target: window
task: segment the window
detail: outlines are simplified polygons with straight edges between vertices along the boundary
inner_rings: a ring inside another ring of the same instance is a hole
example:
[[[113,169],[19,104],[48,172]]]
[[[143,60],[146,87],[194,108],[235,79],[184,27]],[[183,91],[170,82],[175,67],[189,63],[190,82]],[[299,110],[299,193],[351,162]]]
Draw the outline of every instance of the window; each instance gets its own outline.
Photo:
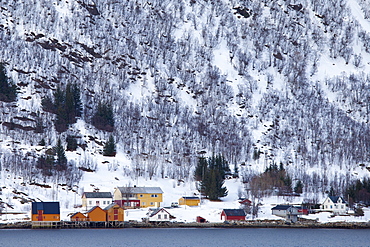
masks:
[[[344,209],[344,207],[345,206],[341,205],[341,209]]]
[[[330,206],[331,210],[333,206],[331,204]]]
[[[167,214],[164,214],[164,219],[167,219]]]
[[[106,201],[103,201],[104,206],[106,203]]]
[[[158,197],[158,195],[156,194],[152,194],[151,197]]]
[[[161,219],[161,215],[159,213],[158,215],[158,219]]]
[[[150,205],[154,205],[154,202],[150,202]]]
[[[92,201],[89,201],[89,205],[92,205]]]
[[[145,205],[147,204],[144,202],[142,202],[143,207]]]
[[[143,197],[142,193],[140,196],[141,197]]]

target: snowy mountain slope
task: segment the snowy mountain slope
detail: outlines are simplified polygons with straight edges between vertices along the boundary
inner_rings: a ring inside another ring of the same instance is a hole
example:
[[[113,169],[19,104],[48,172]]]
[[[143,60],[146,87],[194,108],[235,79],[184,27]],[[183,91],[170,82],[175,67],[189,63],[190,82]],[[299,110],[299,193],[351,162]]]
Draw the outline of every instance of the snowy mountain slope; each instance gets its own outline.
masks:
[[[26,192],[31,198],[50,199],[71,198],[65,194],[89,190],[94,181],[107,181],[97,186],[112,190],[112,187],[142,180],[141,184],[151,184],[151,180],[169,179],[182,180],[194,187],[192,175],[198,156],[222,153],[231,164],[240,167],[240,176],[247,177],[264,170],[269,164],[282,162],[295,180],[304,180],[306,193],[317,191],[311,188],[317,186],[322,193],[333,185],[341,185],[338,191],[355,179],[368,176],[370,139],[369,130],[369,89],[370,39],[369,8],[364,1],[354,0],[329,2],[325,1],[255,1],[211,0],[202,2],[181,0],[173,1],[98,1],[10,1],[1,3],[0,16],[1,60],[6,66],[8,77],[20,87],[17,101],[10,103],[0,102],[0,147],[1,177],[6,197],[13,204],[12,189]],[[55,114],[44,111],[40,102],[47,96],[51,97],[58,87],[66,87],[66,83],[77,83],[80,89],[83,112],[79,120],[62,133],[55,131]],[[38,158],[46,154],[56,144],[59,137],[65,142],[68,135],[77,137],[79,146],[78,151],[66,151],[70,166],[65,173],[54,172],[53,176],[43,176],[37,165]],[[113,158],[102,157],[101,153],[110,133],[95,129],[91,120],[99,102],[110,102],[114,107],[115,128],[113,133],[117,143],[117,156]],[[31,183],[44,184],[67,184],[57,189],[39,188]],[[41,134],[34,130],[39,122],[43,126]],[[37,146],[43,138],[47,146]],[[95,171],[88,172],[78,167]]]

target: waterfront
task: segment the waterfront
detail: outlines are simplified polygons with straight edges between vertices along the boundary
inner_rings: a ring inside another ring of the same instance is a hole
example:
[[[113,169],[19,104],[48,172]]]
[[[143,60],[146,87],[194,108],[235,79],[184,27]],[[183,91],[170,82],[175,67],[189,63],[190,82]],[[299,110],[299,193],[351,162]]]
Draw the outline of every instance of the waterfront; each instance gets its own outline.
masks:
[[[53,229],[49,230],[21,229],[8,229],[0,230],[0,246],[4,247],[23,246],[33,247],[86,246],[126,246],[145,247],[149,246],[154,247],[165,246],[188,247],[213,246],[211,247],[226,246],[278,246],[301,246],[370,246],[370,235],[368,229],[314,229],[270,228],[247,228],[239,229],[211,228],[161,228],[147,229],[127,228],[125,229]]]

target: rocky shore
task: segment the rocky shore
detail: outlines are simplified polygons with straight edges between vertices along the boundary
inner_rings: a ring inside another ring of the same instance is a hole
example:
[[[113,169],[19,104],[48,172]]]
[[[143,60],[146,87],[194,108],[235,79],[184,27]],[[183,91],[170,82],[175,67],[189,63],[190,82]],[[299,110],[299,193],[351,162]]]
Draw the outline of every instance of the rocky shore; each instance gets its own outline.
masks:
[[[53,223],[52,225],[38,226],[36,227],[32,225],[32,222],[20,222],[0,224],[0,229],[27,229],[38,228],[71,229],[106,228],[312,228],[330,228],[353,229],[370,229],[370,222],[336,222],[320,223],[312,221],[298,222],[293,224],[280,220],[257,220],[253,221],[235,222],[211,223],[174,223],[170,222],[151,224],[152,223],[136,222],[122,222],[119,224],[108,224],[104,222],[99,223],[85,222],[72,222],[64,221]]]

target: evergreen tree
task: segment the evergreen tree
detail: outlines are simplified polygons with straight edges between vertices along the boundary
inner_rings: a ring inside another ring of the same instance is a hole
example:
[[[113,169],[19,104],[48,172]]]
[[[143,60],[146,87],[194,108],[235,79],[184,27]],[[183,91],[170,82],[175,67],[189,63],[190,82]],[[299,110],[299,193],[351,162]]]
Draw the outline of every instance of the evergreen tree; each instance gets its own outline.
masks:
[[[5,68],[3,63],[0,63],[0,101],[7,102],[12,102],[16,100],[17,96],[17,88],[15,84],[10,83],[10,79],[7,77]]]
[[[114,120],[113,109],[112,105],[104,103],[99,103],[95,113],[92,119],[92,124],[98,129],[107,131],[112,132],[114,129]]]
[[[66,139],[67,145],[66,151],[75,151],[77,148],[78,147],[76,138],[75,138],[72,136],[68,135]]]
[[[207,169],[208,164],[206,158],[202,157],[201,157],[199,158],[198,159],[197,166],[196,168],[194,177],[196,181],[200,181],[204,179],[205,173]]]
[[[56,155],[55,168],[59,171],[61,171],[66,170],[67,166],[67,159],[66,157],[64,148],[61,142],[60,137],[57,142],[57,145],[54,147]]]
[[[303,185],[301,181],[299,180],[298,180],[295,187],[294,188],[294,192],[298,194],[301,194],[303,191]]]
[[[113,135],[110,135],[110,136],[103,149],[103,156],[115,156],[116,154],[116,146],[115,141]]]
[[[195,172],[195,177],[198,178],[202,173],[201,178],[200,189],[201,193],[211,200],[217,200],[221,197],[226,196],[228,192],[224,184],[225,174],[230,171],[229,167],[227,162],[222,155],[217,155],[207,159],[203,158],[199,158],[197,168]]]
[[[53,94],[54,98],[54,103],[50,97],[46,97],[42,100],[42,104],[43,110],[52,113],[56,114],[55,127],[58,132],[62,132],[66,131],[69,125],[75,123],[77,117],[81,116],[82,109],[80,97],[80,91],[77,85],[68,83],[64,91],[61,87],[58,87]]]

